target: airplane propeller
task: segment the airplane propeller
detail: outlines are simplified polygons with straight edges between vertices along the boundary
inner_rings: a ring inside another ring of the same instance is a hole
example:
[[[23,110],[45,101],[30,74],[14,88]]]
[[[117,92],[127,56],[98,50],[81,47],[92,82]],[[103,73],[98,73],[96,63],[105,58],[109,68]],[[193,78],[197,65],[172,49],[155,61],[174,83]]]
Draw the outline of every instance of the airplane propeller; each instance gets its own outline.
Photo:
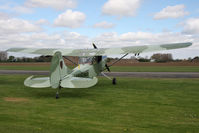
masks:
[[[97,47],[93,42],[93,45],[94,49],[97,49]]]
[[[106,63],[105,66],[109,73],[110,72],[111,72],[109,67]]]
[[[106,62],[105,67],[109,73],[110,71],[111,73],[109,66],[107,64]],[[94,49],[98,49],[96,45],[93,43],[92,42]]]

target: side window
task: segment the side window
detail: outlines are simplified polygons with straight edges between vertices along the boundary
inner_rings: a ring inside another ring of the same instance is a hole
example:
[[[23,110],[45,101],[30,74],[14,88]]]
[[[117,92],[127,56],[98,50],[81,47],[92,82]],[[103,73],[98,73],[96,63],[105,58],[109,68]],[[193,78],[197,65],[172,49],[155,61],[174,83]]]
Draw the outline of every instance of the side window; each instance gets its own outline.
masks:
[[[63,66],[63,61],[60,61],[60,67],[62,70]]]
[[[79,58],[79,62],[78,60],[79,64],[87,64],[87,63],[91,64],[92,62],[92,58],[90,57],[83,57]]]
[[[96,64],[97,62],[96,63],[96,58],[95,55],[92,59],[92,64]]]

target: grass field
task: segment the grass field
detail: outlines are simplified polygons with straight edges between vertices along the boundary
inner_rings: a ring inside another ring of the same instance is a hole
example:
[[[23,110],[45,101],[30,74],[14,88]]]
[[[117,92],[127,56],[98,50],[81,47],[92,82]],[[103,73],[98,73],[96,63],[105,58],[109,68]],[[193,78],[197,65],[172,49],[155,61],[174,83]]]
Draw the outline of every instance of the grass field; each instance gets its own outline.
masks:
[[[199,66],[112,66],[111,69],[111,71],[120,72],[199,72]]]
[[[50,68],[50,66],[43,65],[42,67],[42,65],[34,66],[17,65],[18,66],[10,65],[5,65],[1,66],[0,64],[0,70],[49,70]]]
[[[109,69],[114,72],[199,72],[199,66],[113,66]],[[28,65],[0,65],[0,70],[49,70],[50,68],[50,66],[46,65],[36,65],[32,66]],[[68,67],[72,68],[74,67],[70,66]]]
[[[49,88],[43,89],[36,89],[24,87],[23,82],[27,76],[17,75],[0,75],[0,132],[3,133],[60,133],[66,132],[75,133],[126,133],[124,132],[133,133],[197,133],[199,129],[199,79],[161,79],[127,78],[118,78],[118,84],[115,86],[112,85],[110,80],[101,77],[98,84],[92,88],[82,89],[62,89],[61,94],[61,98],[57,100],[55,98],[55,90]]]

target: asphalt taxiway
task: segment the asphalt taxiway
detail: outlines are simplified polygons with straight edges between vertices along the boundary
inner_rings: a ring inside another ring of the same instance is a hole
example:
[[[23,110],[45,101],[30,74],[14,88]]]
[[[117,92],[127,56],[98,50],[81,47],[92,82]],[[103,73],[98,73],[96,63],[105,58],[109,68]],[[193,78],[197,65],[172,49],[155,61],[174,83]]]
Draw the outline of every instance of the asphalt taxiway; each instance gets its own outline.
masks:
[[[148,78],[199,78],[199,72],[103,72],[107,75],[113,77],[131,77]],[[31,75],[49,75],[49,71],[38,71],[22,70],[0,70],[0,74],[14,74]]]

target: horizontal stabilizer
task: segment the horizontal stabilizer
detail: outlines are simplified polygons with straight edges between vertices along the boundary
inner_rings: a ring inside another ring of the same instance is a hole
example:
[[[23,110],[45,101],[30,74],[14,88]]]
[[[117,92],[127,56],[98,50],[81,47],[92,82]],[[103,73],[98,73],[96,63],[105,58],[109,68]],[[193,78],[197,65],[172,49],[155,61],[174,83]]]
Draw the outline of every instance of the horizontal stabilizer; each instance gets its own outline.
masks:
[[[24,82],[24,85],[29,87],[36,88],[46,88],[51,86],[50,83],[50,78],[48,77],[43,77],[33,78],[33,76],[28,77]]]
[[[63,80],[62,79],[61,86],[64,88],[86,88],[94,86],[96,83],[97,85],[98,79],[95,77],[91,78],[75,77],[69,77],[67,78]]]

